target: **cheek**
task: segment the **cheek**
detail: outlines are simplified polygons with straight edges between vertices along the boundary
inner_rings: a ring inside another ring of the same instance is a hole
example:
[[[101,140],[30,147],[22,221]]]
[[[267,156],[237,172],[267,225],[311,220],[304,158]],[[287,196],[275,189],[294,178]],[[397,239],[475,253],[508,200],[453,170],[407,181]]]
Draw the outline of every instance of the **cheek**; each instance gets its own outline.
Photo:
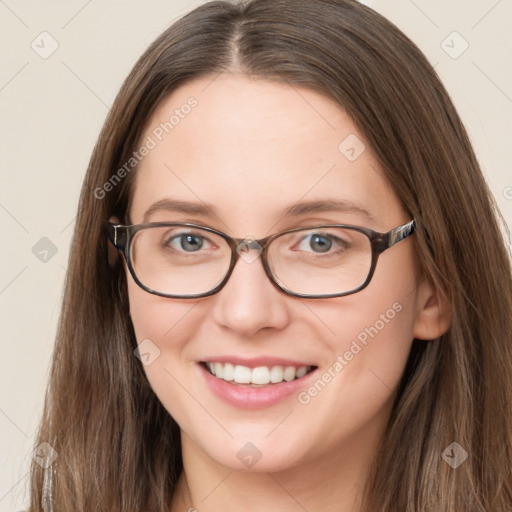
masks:
[[[130,313],[144,369],[150,385],[162,404],[180,425],[191,425],[200,412],[194,408],[187,390],[193,390],[194,384],[192,377],[191,366],[195,364],[190,354],[191,342],[195,334],[201,315],[197,300],[193,301],[168,299],[150,294],[141,289],[129,277],[128,288],[130,304]]]
[[[359,293],[340,299],[337,312],[335,304],[331,304],[326,312],[332,321],[336,341],[331,344],[348,378],[358,381],[357,389],[365,389],[370,392],[372,387],[384,386],[387,390],[394,389],[402,375],[413,339],[416,305],[416,287],[414,277],[414,268],[405,262],[403,266],[395,266],[387,270],[384,259],[380,268],[381,272],[376,272],[370,285]]]
[[[138,345],[145,340],[149,340],[159,348],[162,355],[179,355],[181,348],[186,345],[187,337],[193,336],[194,324],[197,320],[194,316],[194,309],[201,300],[174,299],[162,297],[146,292],[135,282],[125,263],[124,268],[127,284],[127,289],[129,301],[130,316]]]
[[[166,340],[176,338],[170,334],[180,331],[185,323],[184,321],[180,327],[180,321],[185,319],[187,315],[194,307],[194,302],[181,301],[156,296],[148,293],[140,288],[131,277],[128,280],[128,291],[130,307],[130,314],[138,344],[145,339],[149,339],[158,345],[162,344]]]
[[[198,322],[194,315],[194,310],[198,301],[175,300],[156,296],[148,293],[140,288],[130,277],[128,281],[128,289],[130,308],[130,315],[139,349],[151,354],[151,364],[144,360],[144,369],[149,379],[161,378],[162,370],[168,369],[170,371],[177,366],[176,363],[182,361],[185,357],[185,352],[188,346],[187,342],[194,333],[194,322]]]
[[[378,425],[384,428],[389,417],[397,386],[403,374],[412,341],[414,308],[405,300],[408,296],[395,296],[371,301],[338,304],[337,311],[322,309],[324,320],[331,325],[336,335],[324,338],[324,345],[329,347],[330,356],[321,369],[316,380],[298,394],[297,401],[299,405],[294,414],[295,425],[302,425],[300,434],[317,440],[313,452],[333,450],[343,438],[355,440]]]
[[[305,415],[312,414],[319,418],[329,418],[337,427],[327,434],[326,442],[332,441],[342,430],[346,434],[353,428],[360,428],[384,407],[388,407],[403,374],[413,339],[416,304],[416,286],[413,278],[415,271],[413,267],[405,262],[398,270],[387,269],[383,258],[381,272],[376,272],[369,287],[353,295],[311,306],[316,317],[325,325],[323,343],[330,355],[316,381],[298,396],[299,403],[303,405]]]
[[[410,304],[394,297],[389,301],[382,301],[380,305],[367,308],[364,315],[354,313],[342,341],[337,347],[336,360],[341,363],[343,371],[352,388],[352,393],[345,397],[355,405],[362,403],[368,403],[378,397],[384,398],[395,389],[403,373],[412,342],[413,322],[413,309]]]

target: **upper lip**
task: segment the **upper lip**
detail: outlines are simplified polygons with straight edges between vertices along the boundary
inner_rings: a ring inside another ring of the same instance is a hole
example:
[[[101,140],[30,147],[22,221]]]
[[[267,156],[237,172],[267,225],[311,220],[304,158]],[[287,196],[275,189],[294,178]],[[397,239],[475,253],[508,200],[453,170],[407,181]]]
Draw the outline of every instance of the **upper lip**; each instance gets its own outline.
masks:
[[[270,367],[275,366],[292,366],[296,367],[309,366],[316,366],[307,362],[277,357],[266,356],[262,356],[251,358],[245,358],[238,356],[228,356],[221,356],[209,357],[201,360],[201,362],[208,363],[213,363],[217,362],[222,363],[230,363],[236,366],[237,365],[245,366],[251,368],[266,366]]]

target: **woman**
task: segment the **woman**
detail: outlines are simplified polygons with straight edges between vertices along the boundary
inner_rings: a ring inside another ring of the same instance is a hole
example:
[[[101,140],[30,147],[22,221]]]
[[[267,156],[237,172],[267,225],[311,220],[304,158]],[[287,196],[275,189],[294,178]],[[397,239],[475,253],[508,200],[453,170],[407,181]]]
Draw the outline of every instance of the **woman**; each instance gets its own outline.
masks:
[[[492,199],[464,129],[447,94],[425,57],[397,28],[371,10],[351,0],[253,0],[245,3],[211,2],[193,11],[164,32],[140,59],[120,90],[91,158],[80,201],[49,388],[38,441],[43,461],[33,463],[31,511],[42,510],[284,510],[504,512],[511,509],[512,287],[510,264]]]

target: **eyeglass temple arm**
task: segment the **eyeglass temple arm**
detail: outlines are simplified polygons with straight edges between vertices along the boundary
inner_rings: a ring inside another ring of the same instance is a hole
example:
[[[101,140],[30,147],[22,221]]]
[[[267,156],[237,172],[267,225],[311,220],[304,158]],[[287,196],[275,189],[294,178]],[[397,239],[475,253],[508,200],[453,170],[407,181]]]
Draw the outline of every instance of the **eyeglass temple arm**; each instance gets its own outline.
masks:
[[[126,232],[125,227],[120,225],[114,224],[110,222],[106,222],[104,226],[105,233],[112,244],[116,249],[123,250],[125,246],[126,242]]]
[[[389,248],[411,235],[414,231],[415,227],[415,221],[414,219],[403,225],[396,228],[389,232],[389,237],[388,241],[387,248]]]

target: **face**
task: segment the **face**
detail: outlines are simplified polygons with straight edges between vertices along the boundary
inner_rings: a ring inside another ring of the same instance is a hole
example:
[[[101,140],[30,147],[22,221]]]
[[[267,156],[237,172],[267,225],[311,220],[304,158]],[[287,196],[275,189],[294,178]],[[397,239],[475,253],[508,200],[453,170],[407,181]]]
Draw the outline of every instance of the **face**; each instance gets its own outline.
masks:
[[[261,457],[255,468],[261,471],[274,471],[317,460],[326,454],[345,453],[375,437],[371,434],[384,429],[399,380],[403,373],[418,319],[418,285],[412,238],[407,239],[381,254],[371,283],[359,293],[325,300],[292,297],[278,290],[266,276],[260,258],[239,260],[226,286],[216,294],[198,299],[175,299],[159,297],[142,290],[128,274],[130,312],[138,343],[149,343],[155,356],[144,368],[154,392],[181,428],[183,437],[205,457],[229,468],[249,469],[249,456]],[[331,100],[312,91],[274,82],[226,74],[188,82],[161,103],[147,125],[143,141],[153,140],[137,171],[129,214],[131,223],[175,221],[210,227],[237,238],[261,238],[287,229],[328,224],[349,224],[386,232],[410,220],[380,169],[367,142],[349,116]],[[294,205],[325,200],[344,202],[345,209],[312,211],[292,216],[285,213]],[[241,384],[211,375],[204,363],[213,363],[229,380],[232,370],[238,380],[257,374],[264,380],[273,374],[278,382],[259,385]],[[208,211],[174,209],[165,199],[208,206]]]

